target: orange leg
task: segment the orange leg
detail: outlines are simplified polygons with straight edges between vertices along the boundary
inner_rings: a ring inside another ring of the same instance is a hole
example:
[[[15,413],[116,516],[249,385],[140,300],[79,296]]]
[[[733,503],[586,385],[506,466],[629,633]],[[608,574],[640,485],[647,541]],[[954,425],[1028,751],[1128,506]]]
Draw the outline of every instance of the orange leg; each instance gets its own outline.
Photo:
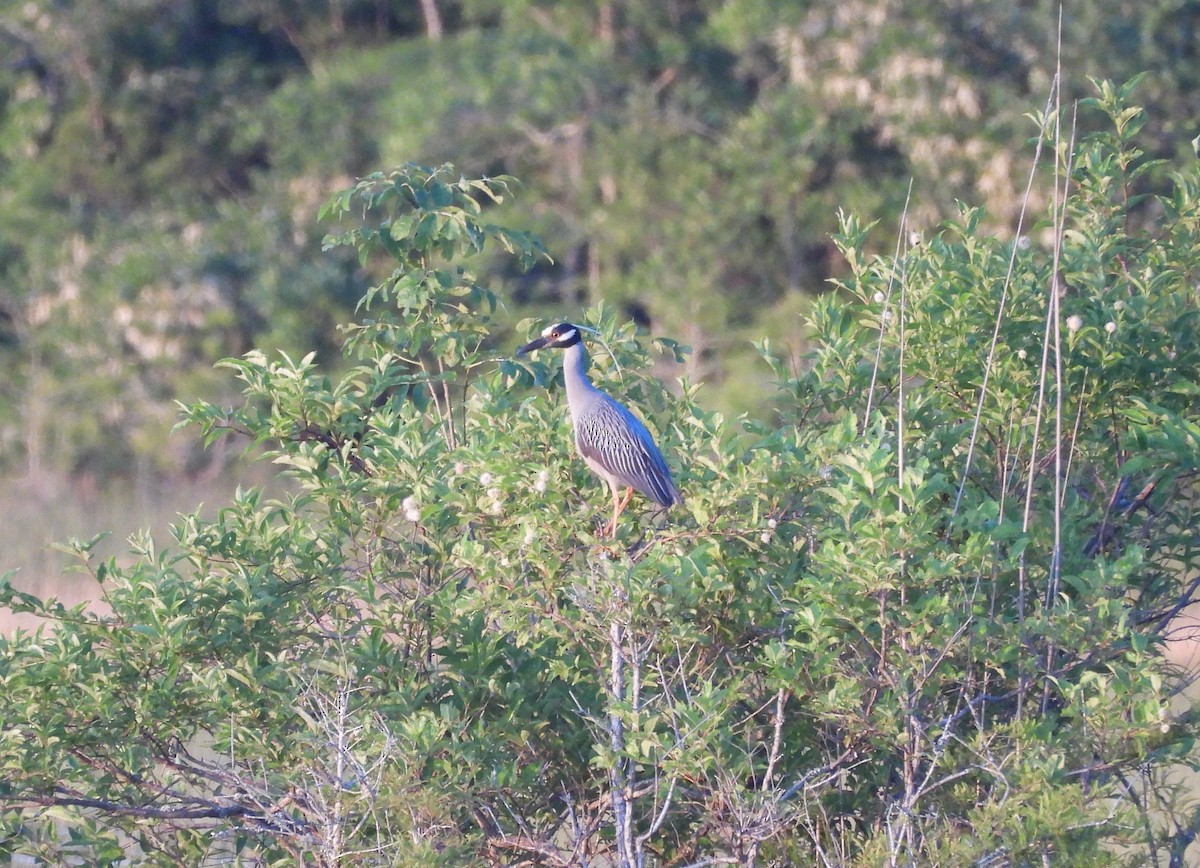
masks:
[[[628,488],[623,498],[619,494],[619,488],[616,486],[612,486],[612,490],[614,501],[614,510],[612,522],[609,530],[609,534],[612,538],[616,538],[617,521],[620,514],[630,501],[634,490],[633,488]]]

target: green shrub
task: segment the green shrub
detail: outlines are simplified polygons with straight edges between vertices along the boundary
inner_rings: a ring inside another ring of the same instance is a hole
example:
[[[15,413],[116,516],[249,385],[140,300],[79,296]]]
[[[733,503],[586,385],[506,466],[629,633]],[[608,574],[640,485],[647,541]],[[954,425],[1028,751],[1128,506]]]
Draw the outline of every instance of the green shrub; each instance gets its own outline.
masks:
[[[602,308],[587,313],[609,348],[593,355],[593,379],[643,413],[677,472],[687,504],[662,518],[636,500],[614,540],[601,540],[607,494],[575,457],[554,359],[516,363],[494,338],[489,316],[501,301],[471,275],[470,258],[496,247],[529,266],[546,255],[534,238],[488,222],[512,183],[411,166],[367,178],[326,205],[325,214],[350,225],[327,245],[353,247],[377,280],[344,333],[351,370],[334,382],[313,361],[253,353],[222,363],[244,383],[245,403],[233,411],[199,403],[184,413],[210,439],[239,433],[264,446],[292,484],[280,500],[244,490],[212,520],[183,518],[170,553],[139,539],[134,567],[83,560],[102,584],[110,615],[67,609],[5,588],[9,608],[44,614],[51,626],[2,641],[4,850],[111,865],[136,849],[147,863],[340,864],[1001,864],[1118,862],[1117,853],[1183,852],[1186,802],[1157,797],[1169,771],[1190,758],[1192,723],[1167,712],[1182,677],[1163,662],[1160,645],[1196,580],[1199,207],[1196,172],[1179,175],[1170,196],[1142,202],[1125,195],[1143,167],[1134,143],[1140,115],[1106,84],[1091,106],[1112,119],[1112,130],[1079,143],[1063,209],[1014,242],[981,235],[975,209],[891,259],[866,255],[867,230],[847,216],[838,240],[853,276],[814,307],[815,350],[799,372],[762,347],[778,382],[778,424],[730,423],[645,375],[655,354],[684,351],[666,340],[650,349]],[[1154,233],[1126,233],[1129,209],[1161,209]]]

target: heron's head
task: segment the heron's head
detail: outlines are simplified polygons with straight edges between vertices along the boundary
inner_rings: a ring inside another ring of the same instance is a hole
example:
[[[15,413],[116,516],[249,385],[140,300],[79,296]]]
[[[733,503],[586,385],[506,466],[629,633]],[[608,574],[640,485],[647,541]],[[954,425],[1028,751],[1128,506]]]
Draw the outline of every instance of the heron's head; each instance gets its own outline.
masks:
[[[575,345],[581,341],[579,327],[567,322],[560,322],[547,327],[539,338],[517,349],[517,355],[523,355],[535,350],[543,348],[552,348],[563,349]]]

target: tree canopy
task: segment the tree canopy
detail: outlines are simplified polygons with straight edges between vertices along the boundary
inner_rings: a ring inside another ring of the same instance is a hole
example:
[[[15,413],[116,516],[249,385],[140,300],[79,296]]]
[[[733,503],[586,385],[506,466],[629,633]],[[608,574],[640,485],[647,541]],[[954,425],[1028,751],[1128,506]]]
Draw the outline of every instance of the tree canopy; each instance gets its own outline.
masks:
[[[372,280],[351,258],[321,255],[314,212],[330,194],[383,165],[455,163],[469,176],[514,174],[528,190],[512,208],[511,223],[538,233],[555,257],[526,273],[492,256],[477,267],[503,300],[497,341],[525,315],[569,317],[595,303],[693,347],[682,371],[707,387],[707,406],[761,414],[771,392],[750,342],[766,335],[799,356],[808,336],[802,321],[815,296],[849,273],[831,238],[840,209],[880,223],[880,244],[897,229],[911,180],[908,223],[925,230],[957,215],[957,201],[988,206],[983,224],[1006,238],[1014,232],[1031,162],[1029,113],[1045,103],[1058,63],[1066,102],[1089,94],[1088,75],[1123,81],[1149,69],[1138,96],[1148,112],[1141,147],[1154,158],[1187,159],[1197,108],[1196,5],[1186,0],[1134,4],[1105,0],[1064,11],[1058,53],[1059,5],[1049,2],[960,4],[859,0],[832,5],[755,0],[543,3],[514,0],[474,2],[127,0],[94,5],[31,0],[0,3],[0,231],[0,350],[7,376],[0,398],[2,453],[13,470],[47,467],[102,475],[135,465],[173,474],[197,457],[166,441],[165,398],[224,394],[211,360],[257,347],[337,358],[339,324]],[[1140,193],[1166,190],[1163,170],[1137,178]],[[1045,206],[1049,182],[1032,188],[1034,210]]]

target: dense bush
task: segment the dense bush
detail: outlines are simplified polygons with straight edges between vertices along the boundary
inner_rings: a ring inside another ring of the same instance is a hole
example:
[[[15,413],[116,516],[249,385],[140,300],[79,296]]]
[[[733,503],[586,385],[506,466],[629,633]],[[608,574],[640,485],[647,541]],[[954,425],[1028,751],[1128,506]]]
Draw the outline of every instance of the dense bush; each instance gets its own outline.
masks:
[[[348,226],[327,245],[352,247],[379,278],[344,333],[350,371],[334,381],[313,362],[254,352],[224,363],[245,385],[240,409],[194,404],[185,413],[210,438],[242,434],[263,445],[292,483],[285,498],[244,490],[212,520],[182,519],[171,552],[137,539],[137,564],[96,563],[77,545],[112,611],[93,615],[6,589],[8,607],[44,614],[48,628],[2,642],[4,850],[111,865],[136,846],[149,863],[627,864],[1098,864],[1183,852],[1193,830],[1183,801],[1163,797],[1168,771],[1191,760],[1191,722],[1168,714],[1181,680],[1159,653],[1175,612],[1191,598],[1197,578],[1196,509],[1200,191],[1195,170],[1177,175],[1170,196],[1134,202],[1124,192],[1145,165],[1133,143],[1142,115],[1106,84],[1092,105],[1111,129],[1056,153],[1073,164],[1061,208],[1014,241],[983,235],[975,209],[890,258],[867,257],[864,226],[846,216],[838,242],[852,276],[814,308],[815,349],[799,371],[762,348],[778,382],[775,424],[727,421],[645,375],[656,354],[687,351],[666,340],[649,348],[601,307],[586,314],[608,345],[593,356],[593,379],[641,411],[677,472],[687,503],[663,518],[636,500],[614,540],[600,539],[607,495],[574,456],[554,358],[524,364],[488,349],[496,296],[472,276],[471,257],[495,248],[529,264],[546,255],[534,238],[490,223],[511,182],[409,166],[363,179],[324,209]],[[1152,231],[1126,231],[1133,208],[1156,214]]]

